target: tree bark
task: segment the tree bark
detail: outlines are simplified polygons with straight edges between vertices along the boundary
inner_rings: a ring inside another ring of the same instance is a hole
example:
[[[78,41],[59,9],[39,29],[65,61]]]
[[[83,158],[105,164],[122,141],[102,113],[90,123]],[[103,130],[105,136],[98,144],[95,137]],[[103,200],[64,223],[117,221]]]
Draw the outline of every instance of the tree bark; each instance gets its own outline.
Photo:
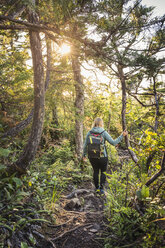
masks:
[[[30,37],[30,41],[32,56],[33,63],[34,77],[34,108],[33,121],[31,131],[28,142],[19,158],[18,159],[13,166],[16,170],[21,172],[21,173],[25,172],[29,164],[31,163],[35,156],[41,137],[44,119],[44,115],[45,93],[44,72],[43,62],[42,59],[41,40],[40,42],[39,32],[35,31],[30,31],[29,33]],[[36,22],[36,17],[34,13],[30,13],[29,17],[31,22]]]
[[[155,114],[155,124],[153,128],[156,133],[157,133],[159,123],[158,118],[159,120],[159,102],[156,89],[156,78],[154,75],[153,80],[153,93],[155,100],[155,105],[156,109]],[[149,167],[156,153],[156,151],[155,151],[151,154],[150,154],[147,160],[146,165],[147,173],[149,169]],[[156,179],[159,175],[159,173],[161,174],[162,172],[161,171],[163,170],[160,170],[156,175]]]
[[[154,81],[153,89],[155,100],[156,111],[155,116],[155,124],[154,128],[155,132],[157,132],[159,121],[158,123],[159,113],[159,102],[156,89],[156,79],[157,78],[153,77],[153,83]]]
[[[108,122],[107,126],[108,132],[110,132],[110,128],[111,120],[111,101],[110,103],[108,117]]]
[[[0,138],[4,138],[9,137],[7,136],[13,137],[15,136],[27,127],[31,122],[33,118],[34,110],[33,108],[27,118],[23,120],[15,126],[3,134]]]
[[[51,40],[46,36],[48,35],[45,35],[47,50],[47,64],[46,71],[45,86],[45,91],[48,89],[50,81],[51,64],[52,60],[52,55]]]
[[[83,79],[81,73],[80,64],[77,56],[72,56],[72,66],[74,75],[75,85],[76,94],[75,105],[76,110],[75,119],[75,134],[76,152],[79,162],[81,160],[83,148],[83,127],[84,109],[84,90]]]
[[[124,131],[127,128],[125,115],[126,113],[126,103],[127,99],[126,92],[126,85],[125,78],[122,66],[120,65],[118,65],[118,71],[121,84],[122,88],[122,113],[121,111],[122,119],[122,126]],[[125,142],[129,152],[134,162],[137,163],[138,161],[138,160],[135,154],[130,148],[130,143],[128,138],[128,134],[126,137],[125,135]]]

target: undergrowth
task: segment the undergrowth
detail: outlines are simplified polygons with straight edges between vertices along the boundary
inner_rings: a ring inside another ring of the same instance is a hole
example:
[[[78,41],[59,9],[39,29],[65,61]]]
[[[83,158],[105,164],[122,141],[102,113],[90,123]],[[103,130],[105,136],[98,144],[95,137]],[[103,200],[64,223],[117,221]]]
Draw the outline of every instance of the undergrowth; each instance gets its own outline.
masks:
[[[107,174],[108,187],[107,192],[107,199],[105,211],[106,218],[109,220],[107,237],[105,241],[105,248],[131,247],[132,248],[165,248],[165,243],[164,239],[165,233],[164,218],[165,214],[164,201],[160,201],[163,199],[163,187],[160,191],[158,196],[154,197],[154,186],[149,189],[144,186],[145,182],[144,178],[140,179],[137,172],[137,168],[132,166],[131,164],[124,164],[122,170],[112,170],[110,174]]]
[[[85,180],[84,173],[81,173],[80,166],[76,166],[73,160],[74,155],[67,140],[65,140],[59,147],[51,147],[46,151],[42,151],[42,153],[33,163],[25,175],[19,178],[14,174],[9,177],[6,173],[6,166],[3,164],[4,158],[6,159],[10,152],[4,149],[1,153],[1,157],[0,174],[2,175],[0,178],[0,228],[1,232],[0,237],[0,247],[17,248],[42,247],[47,247],[48,242],[42,233],[42,225],[56,222],[52,214],[56,207],[56,203],[63,191],[72,190],[83,180]],[[87,175],[85,179],[88,179]]]

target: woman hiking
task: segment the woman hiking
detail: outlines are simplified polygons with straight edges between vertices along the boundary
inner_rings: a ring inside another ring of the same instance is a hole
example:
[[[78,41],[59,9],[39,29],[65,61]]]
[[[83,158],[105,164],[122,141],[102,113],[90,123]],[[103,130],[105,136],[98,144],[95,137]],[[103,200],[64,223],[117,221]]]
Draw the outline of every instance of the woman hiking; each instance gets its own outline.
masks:
[[[93,128],[87,133],[83,149],[83,159],[85,162],[87,153],[88,157],[91,164],[93,168],[93,179],[97,194],[98,193],[104,194],[104,185],[106,180],[106,176],[105,173],[107,169],[108,161],[108,156],[105,145],[105,141],[107,141],[112,145],[117,145],[123,138],[124,135],[125,137],[128,133],[125,129],[123,132],[117,139],[113,140],[111,136],[109,135],[107,131],[104,130],[104,124],[102,119],[98,117],[94,121]],[[100,173],[100,178],[99,175],[99,171]]]

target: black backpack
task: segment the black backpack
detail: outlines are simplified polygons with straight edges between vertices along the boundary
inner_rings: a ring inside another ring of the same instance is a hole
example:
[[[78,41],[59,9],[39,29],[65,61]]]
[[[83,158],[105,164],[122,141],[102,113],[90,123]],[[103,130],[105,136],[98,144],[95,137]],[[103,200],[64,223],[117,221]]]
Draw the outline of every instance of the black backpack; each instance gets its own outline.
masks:
[[[90,130],[90,133],[88,137],[87,146],[88,154],[88,158],[97,158],[104,157],[104,140],[101,134],[105,131],[105,129],[103,132],[99,133],[92,133]]]

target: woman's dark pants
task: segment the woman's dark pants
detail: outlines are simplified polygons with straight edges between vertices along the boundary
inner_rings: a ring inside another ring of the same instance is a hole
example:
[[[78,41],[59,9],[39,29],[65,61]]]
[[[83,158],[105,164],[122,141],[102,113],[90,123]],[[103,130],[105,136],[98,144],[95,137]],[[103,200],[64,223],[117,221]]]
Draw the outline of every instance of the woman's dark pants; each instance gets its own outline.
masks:
[[[94,183],[96,188],[99,188],[99,172],[101,172],[100,175],[100,189],[103,189],[106,179],[106,175],[103,173],[106,172],[107,168],[108,161],[108,157],[103,157],[101,158],[91,158],[89,159],[94,171],[93,174]]]

